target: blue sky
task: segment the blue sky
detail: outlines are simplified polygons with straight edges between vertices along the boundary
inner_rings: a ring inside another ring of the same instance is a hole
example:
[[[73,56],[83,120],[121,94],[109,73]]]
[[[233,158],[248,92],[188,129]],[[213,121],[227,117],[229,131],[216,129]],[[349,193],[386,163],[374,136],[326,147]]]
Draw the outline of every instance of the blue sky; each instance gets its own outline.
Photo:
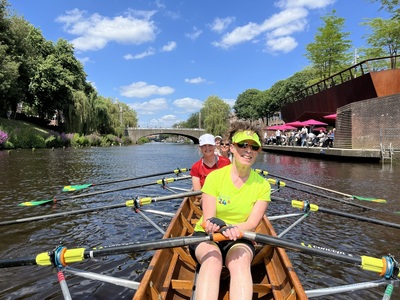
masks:
[[[138,113],[140,127],[169,127],[175,123],[186,120],[191,114],[199,111],[207,97],[215,95],[232,105],[240,93],[250,88],[266,90],[279,80],[286,79],[310,64],[304,56],[306,45],[313,42],[318,27],[324,26],[321,17],[335,9],[336,15],[346,19],[344,31],[350,32],[350,38],[355,48],[366,46],[364,36],[369,30],[360,24],[367,18],[387,17],[383,11],[379,11],[379,3],[371,4],[369,0],[253,0],[249,1],[223,0],[150,1],[146,0],[129,1],[87,0],[8,0],[14,10],[41,31],[45,38],[52,41],[62,38],[74,44],[76,57],[83,63],[87,78],[95,87],[100,95],[126,103]]]

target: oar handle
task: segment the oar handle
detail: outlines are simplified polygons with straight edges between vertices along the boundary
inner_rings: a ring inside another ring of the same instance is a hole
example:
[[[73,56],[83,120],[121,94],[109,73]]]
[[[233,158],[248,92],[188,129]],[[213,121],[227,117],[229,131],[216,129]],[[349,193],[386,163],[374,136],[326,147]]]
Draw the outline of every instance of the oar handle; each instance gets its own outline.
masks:
[[[225,237],[222,233],[216,232],[211,235],[212,240],[217,242],[230,240],[230,238],[229,237]],[[205,220],[201,225],[205,230],[206,224],[206,223]],[[240,233],[238,237],[239,239],[243,237],[243,233],[241,230]],[[219,229],[222,229],[226,227],[227,226],[223,226],[223,227]]]

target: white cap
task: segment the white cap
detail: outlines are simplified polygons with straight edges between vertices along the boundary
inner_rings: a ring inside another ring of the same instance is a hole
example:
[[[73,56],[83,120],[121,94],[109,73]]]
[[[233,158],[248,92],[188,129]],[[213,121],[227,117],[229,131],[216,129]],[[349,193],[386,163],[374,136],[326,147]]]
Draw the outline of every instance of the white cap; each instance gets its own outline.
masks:
[[[208,145],[213,145],[214,147],[215,143],[215,140],[213,135],[209,134],[204,134],[199,137],[199,146]]]
[[[214,139],[216,140],[218,139],[222,140],[222,137],[218,135],[217,137],[216,135]]]

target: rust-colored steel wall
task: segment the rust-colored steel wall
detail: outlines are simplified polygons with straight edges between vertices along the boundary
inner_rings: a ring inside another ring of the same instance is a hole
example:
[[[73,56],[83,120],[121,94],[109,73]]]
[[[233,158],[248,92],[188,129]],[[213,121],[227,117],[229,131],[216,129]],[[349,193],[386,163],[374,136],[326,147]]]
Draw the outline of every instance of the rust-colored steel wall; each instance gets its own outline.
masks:
[[[400,69],[393,69],[376,72],[371,72],[320,92],[314,95],[307,96],[301,100],[288,104],[282,108],[282,119],[286,122],[290,122],[298,120],[302,121],[311,118],[323,121],[323,116],[329,114],[335,113],[339,107],[358,101],[400,93]]]

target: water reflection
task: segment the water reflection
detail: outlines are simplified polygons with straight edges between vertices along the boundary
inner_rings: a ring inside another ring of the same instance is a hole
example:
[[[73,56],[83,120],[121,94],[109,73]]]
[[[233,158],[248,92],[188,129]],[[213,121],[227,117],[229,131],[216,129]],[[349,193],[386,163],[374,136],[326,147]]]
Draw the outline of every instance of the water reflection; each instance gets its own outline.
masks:
[[[0,220],[7,220],[90,207],[121,203],[128,199],[140,196],[170,195],[170,192],[158,185],[78,199],[62,201],[56,204],[34,207],[17,207],[20,202],[41,199],[48,199],[60,194],[60,188],[67,184],[95,183],[162,172],[182,168],[189,168],[200,156],[196,146],[179,144],[148,144],[142,146],[56,150],[18,150],[11,153],[0,151],[0,184],[2,205]],[[390,212],[400,211],[397,188],[400,183],[399,164],[356,164],[263,153],[259,157],[255,167],[280,175],[353,195],[387,198],[388,204],[362,203],[364,205],[386,211],[381,213],[366,211],[294,189],[286,188],[276,194],[287,199],[308,200],[321,206],[399,223],[400,217]],[[111,245],[127,242],[159,239],[162,235],[135,212],[127,207],[69,216],[53,219],[0,227],[0,257],[30,257],[53,248],[61,243],[69,248]],[[297,243],[303,242],[339,250],[356,255],[367,255],[378,257],[391,253],[398,256],[399,230],[317,212],[312,214],[303,222],[290,231],[285,237]],[[296,270],[306,289],[326,287],[378,279],[378,275],[360,269],[354,266],[327,259],[289,251],[289,255]],[[0,299],[63,299],[54,270],[46,267],[28,266],[2,270],[0,285]],[[139,282],[152,255],[152,251],[127,255],[105,257],[78,263],[74,267]],[[134,292],[128,289],[68,275],[67,281],[73,296],[79,299],[116,299],[131,298]],[[383,287],[351,294],[337,295],[323,299],[351,299],[354,295],[363,299],[375,299],[383,296]],[[286,203],[272,202],[269,207],[268,215],[277,215],[296,211]],[[159,177],[90,188],[91,191],[122,187],[156,181]],[[180,199],[155,203],[151,208],[172,212],[178,208]],[[294,222],[294,218],[272,222],[278,233]],[[170,220],[165,217],[150,215],[159,226],[166,226]],[[190,181],[179,181],[172,185],[180,187],[190,187]],[[322,195],[323,191],[316,190]]]

